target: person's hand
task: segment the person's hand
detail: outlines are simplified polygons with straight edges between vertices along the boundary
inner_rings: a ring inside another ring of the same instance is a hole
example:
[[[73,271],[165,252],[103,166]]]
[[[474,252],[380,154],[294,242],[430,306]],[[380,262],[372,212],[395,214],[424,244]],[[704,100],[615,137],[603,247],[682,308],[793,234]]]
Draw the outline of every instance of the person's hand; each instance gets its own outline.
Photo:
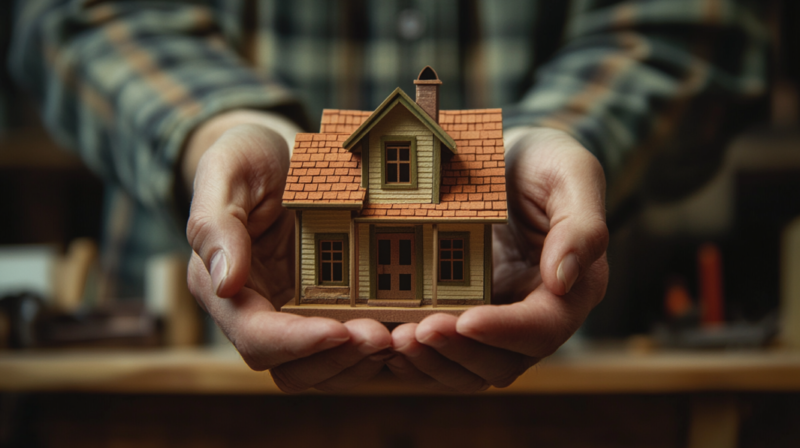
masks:
[[[268,115],[266,120],[256,112],[235,112],[211,121],[195,132],[189,140],[183,162],[183,177],[194,180],[194,194],[186,234],[194,252],[189,265],[188,280],[190,289],[199,302],[211,315],[250,367],[256,370],[269,369],[277,385],[284,391],[293,392],[313,388],[328,391],[346,390],[371,378],[383,367],[384,350],[391,346],[391,335],[381,323],[365,319],[344,323],[322,318],[308,318],[277,312],[294,294],[294,214],[281,206],[289,163],[289,154],[286,139],[273,130]]]
[[[398,326],[392,334],[395,356],[386,361],[395,375],[423,387],[462,392],[475,392],[492,386],[505,387],[542,358],[551,354],[577,330],[590,311],[604,296],[608,279],[606,252],[608,233],[605,221],[605,177],[597,159],[568,134],[552,129],[537,128],[530,131],[511,148],[507,155],[506,179],[509,209],[509,225],[495,225],[493,231],[493,258],[494,262],[493,305],[475,307],[457,317],[437,313],[418,323]]]

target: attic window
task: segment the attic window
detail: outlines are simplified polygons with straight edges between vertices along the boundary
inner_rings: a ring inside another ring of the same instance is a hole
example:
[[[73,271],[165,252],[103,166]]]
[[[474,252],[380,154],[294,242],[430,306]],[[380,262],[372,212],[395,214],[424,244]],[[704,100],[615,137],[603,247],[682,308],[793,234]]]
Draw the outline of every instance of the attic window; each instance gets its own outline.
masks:
[[[382,137],[382,186],[386,189],[417,189],[416,153],[416,142],[414,137],[394,137]]]
[[[410,146],[409,142],[388,142],[386,146],[386,184],[409,184],[411,180],[410,157]]]

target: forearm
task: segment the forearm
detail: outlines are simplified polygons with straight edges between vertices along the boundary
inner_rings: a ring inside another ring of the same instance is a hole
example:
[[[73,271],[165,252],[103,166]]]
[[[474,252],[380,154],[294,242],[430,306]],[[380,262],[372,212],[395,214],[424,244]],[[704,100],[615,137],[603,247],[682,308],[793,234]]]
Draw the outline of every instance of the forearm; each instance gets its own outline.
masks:
[[[109,181],[121,185],[127,193],[154,212],[172,214],[184,205],[174,201],[182,171],[181,156],[186,138],[196,127],[227,111],[241,108],[274,110],[302,121],[302,109],[287,91],[273,81],[257,76],[225,42],[216,23],[218,12],[189,1],[164,3],[136,2],[91,4],[81,1],[51,1],[44,2],[20,2],[12,46],[11,67],[17,79],[39,98],[47,126],[61,143],[78,151],[89,167]]]
[[[664,143],[670,139],[696,140],[702,137],[701,128],[719,134],[713,115],[695,105],[701,102],[718,106],[723,118],[737,115],[734,105],[741,106],[763,94],[766,87],[766,36],[758,16],[742,2],[727,0],[719,2],[668,0],[643,2],[604,2],[584,1],[572,17],[563,48],[537,74],[537,82],[518,105],[506,113],[505,128],[539,126],[557,128],[570,133],[599,158],[609,173],[619,170],[631,150],[647,143]]]

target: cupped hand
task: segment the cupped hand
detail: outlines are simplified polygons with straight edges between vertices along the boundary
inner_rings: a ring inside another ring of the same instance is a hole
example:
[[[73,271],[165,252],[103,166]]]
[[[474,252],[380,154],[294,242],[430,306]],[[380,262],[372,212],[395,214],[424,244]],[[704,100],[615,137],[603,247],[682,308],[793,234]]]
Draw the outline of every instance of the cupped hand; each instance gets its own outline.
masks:
[[[407,324],[397,327],[392,334],[395,355],[386,362],[397,376],[420,386],[448,391],[471,392],[482,390],[490,386],[505,387],[538,361],[551,354],[577,330],[590,312],[603,298],[608,280],[606,254],[608,232],[605,221],[605,177],[597,159],[568,134],[554,129],[537,128],[531,130],[508,151],[506,176],[510,224],[493,226],[493,257],[494,263],[493,304],[470,309],[457,318],[447,314],[435,314],[416,324]]]
[[[294,294],[294,215],[281,205],[289,162],[289,153],[286,140],[258,119],[242,114],[220,118],[189,141],[186,158],[190,161],[197,150],[203,154],[195,164],[185,163],[186,176],[194,170],[194,192],[186,236],[194,251],[189,265],[188,282],[193,294],[214,319],[250,367],[256,370],[269,369],[277,385],[284,391],[294,392],[312,388],[329,391],[345,390],[372,378],[382,367],[386,349],[391,346],[391,336],[384,326],[372,320],[356,320],[344,323],[322,318],[309,318],[277,312]]]

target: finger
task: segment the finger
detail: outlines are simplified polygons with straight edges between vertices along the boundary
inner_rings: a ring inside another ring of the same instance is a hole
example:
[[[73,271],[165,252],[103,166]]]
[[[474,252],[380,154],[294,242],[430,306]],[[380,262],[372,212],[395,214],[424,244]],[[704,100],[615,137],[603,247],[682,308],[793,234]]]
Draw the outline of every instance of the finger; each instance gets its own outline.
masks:
[[[358,363],[369,356],[391,347],[391,336],[386,328],[376,321],[369,319],[359,319],[350,321],[344,324],[349,332],[350,338],[348,342],[330,350],[320,352],[310,356],[280,365],[270,370],[273,378],[278,386],[285,392],[297,392],[302,391],[321,383],[337,375]]]
[[[204,311],[209,312],[205,304],[204,296],[211,291],[210,281],[210,277],[203,264],[201,259],[196,253],[192,252],[187,270],[187,285],[191,294],[192,294],[198,304]]]
[[[346,369],[340,373],[314,386],[318,390],[326,392],[343,392],[354,388],[368,381],[377,375],[382,369],[385,364],[384,360],[391,356],[391,353],[383,351],[363,359],[353,366]]]
[[[468,310],[461,315],[456,324],[456,331],[461,335],[488,345],[523,354],[535,358],[542,358],[551,354],[577,330],[590,311],[605,293],[608,275],[608,267],[604,255],[590,267],[582,280],[576,284],[566,296],[557,296],[542,284],[529,294],[524,301],[508,305],[479,306]]]
[[[194,251],[200,256],[210,275],[215,293],[221,297],[229,297],[237,292],[245,283],[249,274],[251,239],[269,227],[278,215],[288,167],[288,149],[284,140],[274,132],[260,126],[244,125],[226,132],[203,156],[198,167],[189,221],[187,225],[187,237]]]
[[[398,327],[393,332],[393,347],[395,351],[405,356],[408,361],[421,372],[429,376],[445,386],[458,392],[469,393],[484,390],[489,386],[483,379],[458,364],[446,358],[431,348],[418,342],[416,338],[416,325],[409,324]]]
[[[454,392],[456,391],[446,386],[427,375],[423,373],[415,366],[408,361],[404,355],[400,354],[395,354],[394,356],[386,360],[386,364],[390,370],[397,378],[414,387],[441,392]]]
[[[277,312],[270,302],[250,288],[243,288],[240,292],[229,299],[222,299],[211,294],[199,294],[207,310],[235,347],[250,368],[261,371],[338,346],[350,340],[350,333],[344,325],[331,319],[317,318],[306,318],[286,313]],[[203,272],[206,276],[205,285],[211,284],[207,273]]]
[[[597,158],[564,132],[543,129],[518,144],[526,147],[515,152],[507,174],[512,211],[518,219],[525,221],[520,227],[524,228],[526,224],[538,229],[531,238],[540,239],[543,232],[547,233],[542,250],[540,262],[543,282],[553,293],[560,295],[566,294],[578,280],[587,268],[605,252],[608,244],[608,232],[605,220],[605,176]]]
[[[415,366],[401,353],[395,351],[396,355],[386,360],[386,364],[393,373],[400,379],[410,384],[424,389],[435,390],[445,392],[456,392],[451,388],[446,386],[422,372]],[[415,334],[417,323],[409,323],[397,327],[392,333],[392,341],[393,347],[402,347],[417,341]]]
[[[419,342],[432,348],[445,357],[458,364],[487,381],[491,385],[497,387],[507,387],[539,359],[524,355],[499,348],[486,345],[461,335],[456,330],[457,316],[443,314],[437,314],[424,319],[418,326],[416,330],[416,338]]]

